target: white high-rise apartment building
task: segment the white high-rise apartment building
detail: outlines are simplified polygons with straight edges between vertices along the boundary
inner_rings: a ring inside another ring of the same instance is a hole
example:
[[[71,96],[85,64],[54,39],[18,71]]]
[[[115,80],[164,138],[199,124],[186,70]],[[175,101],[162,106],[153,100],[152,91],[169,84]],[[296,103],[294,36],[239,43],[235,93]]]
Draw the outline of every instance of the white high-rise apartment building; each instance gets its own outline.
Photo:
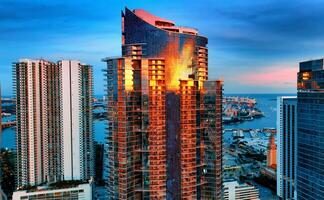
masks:
[[[55,63],[43,60],[37,60],[23,59],[13,65],[14,81],[17,104],[17,168],[18,186],[36,185],[47,182],[55,182],[63,180],[87,180],[94,175],[94,168],[92,118],[92,67],[88,65],[82,64],[78,61],[70,61],[66,60]]]
[[[277,102],[277,195],[282,199],[297,199],[296,186],[297,154],[297,96],[289,96],[287,97],[278,97]]]
[[[94,175],[94,162],[92,132],[92,88],[92,70],[90,66],[79,64],[81,63],[77,61],[64,60],[57,62],[61,71],[61,82],[62,88],[61,98],[62,112],[61,116],[62,118],[63,140],[63,152],[62,156],[64,161],[64,166],[63,168],[65,180],[80,180],[87,179]]]

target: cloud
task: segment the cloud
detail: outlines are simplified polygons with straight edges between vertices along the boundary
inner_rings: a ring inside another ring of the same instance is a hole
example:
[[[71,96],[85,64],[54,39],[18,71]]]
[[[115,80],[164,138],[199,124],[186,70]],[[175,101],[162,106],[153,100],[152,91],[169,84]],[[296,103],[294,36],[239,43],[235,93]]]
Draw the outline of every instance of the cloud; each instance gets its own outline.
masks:
[[[324,39],[323,31],[324,15],[322,9],[324,5],[324,1],[308,1],[304,0],[288,1],[281,1],[274,0],[270,1],[233,1],[224,5],[219,1],[205,8],[205,12],[203,12],[201,17],[207,22],[201,24],[200,30],[204,30],[208,35],[210,43],[210,47],[218,51],[226,51],[238,57],[248,57],[258,62],[257,65],[262,65],[262,60],[267,59],[271,59],[276,62],[285,59],[295,58],[299,56],[311,55],[319,51],[312,47],[320,41]],[[206,20],[212,17],[215,20]]]
[[[278,87],[284,87],[288,85],[291,86],[296,86],[297,79],[297,75],[298,67],[296,67],[289,65],[277,65],[273,66],[261,67],[260,68],[252,70],[246,71],[245,73],[241,73],[234,76],[234,77],[228,80],[232,81],[230,80],[235,80],[240,83],[247,85],[269,86]]]
[[[3,92],[6,94],[12,94],[11,85],[11,63],[21,58],[43,58],[56,61],[63,58],[76,59],[94,65],[94,77],[99,81],[95,83],[95,93],[103,93],[102,73],[101,70],[105,64],[101,62],[101,58],[111,55],[120,55],[120,40],[120,4],[112,4],[109,1],[99,0],[94,3],[90,0],[78,1],[69,1],[61,0],[53,1],[37,0],[33,1],[21,0],[0,0],[0,44],[0,51],[1,57],[0,64],[0,68],[8,73],[0,73],[0,81],[5,83]]]
[[[115,23],[109,23],[113,17],[119,21],[119,15],[117,15],[113,12],[104,12],[104,6],[100,8],[97,4],[93,4],[89,5],[90,1],[65,1],[61,0],[57,1],[35,1],[17,0],[13,1],[5,0],[0,1],[0,19],[1,23],[0,28],[0,41],[4,42],[8,41],[15,42],[19,42],[31,40],[38,41],[55,39],[58,37],[69,37],[74,35],[87,34],[95,34],[117,30],[116,29]]]
[[[209,73],[212,78],[223,77],[225,81],[225,88],[237,92],[251,90],[251,92],[265,88],[269,91],[290,91],[295,89],[295,80],[289,76],[284,82],[281,74],[294,73],[288,70],[297,67],[297,63],[306,59],[322,57],[324,46],[324,25],[324,12],[322,12],[324,1],[318,0],[264,0],[260,1],[250,0],[229,1],[219,0],[179,0],[171,4],[167,1],[157,1],[137,0],[96,0],[71,1],[61,0],[52,1],[46,0],[0,0],[0,42],[1,66],[10,72],[11,62],[21,57],[48,57],[55,60],[65,57],[77,59],[82,61],[101,65],[100,60],[103,56],[120,55],[120,12],[125,5],[131,9],[138,8],[143,8],[161,17],[173,20],[179,25],[191,26],[199,29],[201,34],[209,38]],[[249,74],[263,79],[256,78],[255,83],[245,78],[241,75],[249,76]],[[11,82],[9,78],[1,73],[0,77],[1,81]],[[237,86],[237,82],[243,77],[241,88]],[[95,92],[100,92],[102,83],[98,81],[99,89]],[[280,78],[268,78],[269,74]],[[95,76],[101,76],[99,71]]]

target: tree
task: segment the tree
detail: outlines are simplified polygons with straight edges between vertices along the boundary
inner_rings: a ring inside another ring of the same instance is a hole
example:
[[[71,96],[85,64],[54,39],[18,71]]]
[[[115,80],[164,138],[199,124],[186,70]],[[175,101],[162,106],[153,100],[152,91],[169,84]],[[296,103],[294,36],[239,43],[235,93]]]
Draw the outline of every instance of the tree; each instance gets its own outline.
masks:
[[[6,193],[8,197],[11,197],[15,189],[15,162],[16,154],[12,151],[4,149],[1,149],[0,152],[0,159],[2,160],[1,167],[2,177],[1,182],[2,190]]]

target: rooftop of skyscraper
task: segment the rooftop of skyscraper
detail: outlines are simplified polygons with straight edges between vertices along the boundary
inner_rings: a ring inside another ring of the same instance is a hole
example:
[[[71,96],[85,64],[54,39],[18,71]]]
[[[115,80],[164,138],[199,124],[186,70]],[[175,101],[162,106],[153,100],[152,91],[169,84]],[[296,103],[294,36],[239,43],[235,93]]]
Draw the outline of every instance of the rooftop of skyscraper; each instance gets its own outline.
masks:
[[[174,32],[182,33],[187,34],[198,35],[198,30],[194,28],[181,26],[176,26],[174,22],[170,20],[161,18],[150,13],[142,9],[135,9],[133,12],[134,14],[142,19],[148,23],[158,28],[169,31]]]

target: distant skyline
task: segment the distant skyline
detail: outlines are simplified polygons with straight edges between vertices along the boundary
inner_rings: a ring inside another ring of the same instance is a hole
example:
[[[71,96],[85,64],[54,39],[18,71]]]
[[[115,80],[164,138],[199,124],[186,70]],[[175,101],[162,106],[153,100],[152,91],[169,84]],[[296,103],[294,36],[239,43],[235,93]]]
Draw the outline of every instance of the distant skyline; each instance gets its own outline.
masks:
[[[12,95],[12,75],[11,64],[21,58],[42,58],[54,61],[61,59],[75,59],[94,66],[95,94],[104,94],[104,77],[101,71],[105,65],[100,59],[112,55],[120,56],[121,11],[126,5],[129,9],[142,8],[158,16],[175,21],[177,25],[193,27],[199,29],[200,34],[209,38],[209,78],[222,78],[225,82],[224,93],[296,93],[296,74],[298,70],[298,63],[302,61],[324,57],[324,41],[323,28],[324,15],[322,11],[324,1],[318,0],[288,0],[284,1],[274,0],[255,1],[251,0],[234,1],[208,0],[200,1],[188,0],[171,1],[129,0],[98,0],[94,2],[89,0],[79,1],[55,1],[0,0],[0,22],[0,79],[3,95]]]

